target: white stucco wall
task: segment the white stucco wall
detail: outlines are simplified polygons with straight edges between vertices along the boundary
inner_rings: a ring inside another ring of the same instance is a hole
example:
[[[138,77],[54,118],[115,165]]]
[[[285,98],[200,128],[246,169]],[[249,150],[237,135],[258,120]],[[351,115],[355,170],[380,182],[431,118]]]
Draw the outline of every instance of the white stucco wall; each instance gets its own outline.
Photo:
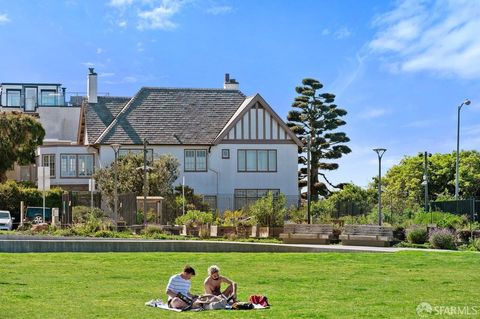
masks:
[[[88,185],[89,181],[89,177],[85,178],[61,178],[61,167],[60,154],[94,154],[94,165],[97,166],[98,164],[98,158],[97,154],[96,149],[86,146],[73,145],[53,146],[47,146],[43,145],[45,146],[40,146],[37,150],[37,166],[40,166],[42,163],[42,155],[47,154],[55,154],[55,178],[51,178],[51,185],[56,185],[60,186],[65,185]]]
[[[228,201],[233,201],[234,189],[278,189],[287,196],[288,205],[296,205],[298,201],[297,160],[298,156],[296,144],[221,144],[211,148],[207,158],[207,172],[184,172],[184,149],[208,149],[208,147],[188,146],[148,146],[149,150],[153,148],[155,157],[165,154],[172,154],[180,161],[180,175],[175,184],[180,186],[185,175],[185,184],[193,188],[197,194],[208,195],[218,195],[219,201],[219,209],[222,209],[222,197],[226,201],[224,207]],[[277,149],[277,172],[248,173],[237,171],[237,149]],[[106,167],[114,160],[114,153],[110,146],[100,146],[99,167]],[[222,149],[230,149],[230,159],[222,159]],[[124,148],[143,148],[140,146],[124,146]],[[218,185],[217,182],[217,175],[214,171],[218,172]]]
[[[81,107],[57,107],[41,107],[37,108],[37,112],[39,115],[39,119],[46,132],[45,139],[53,139],[60,140],[77,141],[77,140],[80,113]]]

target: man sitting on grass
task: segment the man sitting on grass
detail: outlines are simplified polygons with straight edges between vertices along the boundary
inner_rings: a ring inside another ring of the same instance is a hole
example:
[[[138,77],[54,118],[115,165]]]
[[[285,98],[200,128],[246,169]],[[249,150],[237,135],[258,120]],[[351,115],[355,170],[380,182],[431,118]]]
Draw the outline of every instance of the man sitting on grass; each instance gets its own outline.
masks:
[[[175,275],[171,276],[167,285],[166,292],[168,296],[168,306],[172,308],[179,309],[185,309],[191,307],[193,303],[197,296],[195,296],[190,293],[191,283],[191,278],[195,275],[195,271],[190,265],[186,265],[182,273]]]
[[[211,294],[217,296],[222,296],[229,300],[236,301],[237,288],[237,284],[231,280],[227,278],[220,275],[219,272],[220,270],[218,266],[213,265],[208,268],[208,274],[209,276],[205,279],[204,284],[205,290],[205,294]],[[221,284],[223,283],[228,284],[227,288],[222,292],[221,289]]]

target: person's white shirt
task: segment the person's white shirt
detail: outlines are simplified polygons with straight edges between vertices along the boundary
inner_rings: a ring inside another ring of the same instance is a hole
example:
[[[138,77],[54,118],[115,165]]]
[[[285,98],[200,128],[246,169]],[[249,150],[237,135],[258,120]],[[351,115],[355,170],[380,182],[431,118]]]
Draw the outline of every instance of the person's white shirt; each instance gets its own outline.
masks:
[[[188,295],[191,287],[191,281],[186,279],[182,278],[181,274],[177,274],[170,277],[169,281],[167,285],[167,290],[170,290],[176,293],[181,293],[184,295]]]

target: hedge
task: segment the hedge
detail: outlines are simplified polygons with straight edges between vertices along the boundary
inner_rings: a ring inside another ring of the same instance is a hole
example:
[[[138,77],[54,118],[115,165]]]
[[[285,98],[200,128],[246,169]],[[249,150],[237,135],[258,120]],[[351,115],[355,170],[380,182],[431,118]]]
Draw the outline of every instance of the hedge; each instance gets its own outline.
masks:
[[[0,210],[9,210],[18,222],[20,214],[20,202],[23,201],[26,208],[28,206],[43,207],[43,193],[35,188],[25,187],[14,181],[7,181],[6,183],[0,184]],[[46,207],[53,207],[62,208],[62,189],[58,188],[54,188],[46,192]]]

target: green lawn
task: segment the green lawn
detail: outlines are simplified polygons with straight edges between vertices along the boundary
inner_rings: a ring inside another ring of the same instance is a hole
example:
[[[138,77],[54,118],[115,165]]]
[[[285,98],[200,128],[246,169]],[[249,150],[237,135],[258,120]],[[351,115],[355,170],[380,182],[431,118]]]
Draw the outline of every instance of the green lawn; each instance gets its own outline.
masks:
[[[287,254],[283,253],[84,253],[0,254],[0,318],[339,318],[416,318],[416,306],[423,301],[435,306],[480,306],[478,287],[480,282],[480,254],[465,252],[430,253],[426,252],[401,252],[392,254],[352,253]],[[250,294],[263,294],[269,296],[272,306],[269,310],[247,311],[207,311],[199,313],[175,313],[144,306],[145,301],[164,296],[165,285],[170,275],[179,272],[185,263],[190,263],[198,272],[193,281],[192,293],[200,293],[207,267],[214,263],[220,266],[223,274],[238,282],[240,299],[246,300]]]

